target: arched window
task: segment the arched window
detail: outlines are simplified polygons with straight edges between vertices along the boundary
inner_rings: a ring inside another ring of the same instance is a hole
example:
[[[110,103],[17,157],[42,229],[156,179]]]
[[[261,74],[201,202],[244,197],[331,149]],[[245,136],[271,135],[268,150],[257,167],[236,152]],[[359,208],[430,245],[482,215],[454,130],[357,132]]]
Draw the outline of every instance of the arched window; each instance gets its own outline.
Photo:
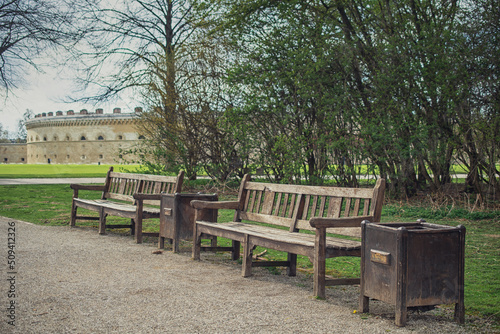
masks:
[[[104,140],[104,137],[102,136],[98,136],[98,138],[96,139],[100,140]]]
[[[58,139],[57,135],[54,135],[53,140],[54,141],[58,141]]]
[[[47,137],[45,135],[43,138],[43,141],[47,141]]]
[[[118,140],[122,140],[123,138],[123,136],[122,135],[118,135],[117,139],[118,137]]]
[[[85,136],[81,136],[80,140],[85,141],[86,139],[86,137]]]
[[[70,139],[72,138],[68,135],[67,134],[65,140],[68,141],[72,140]]]

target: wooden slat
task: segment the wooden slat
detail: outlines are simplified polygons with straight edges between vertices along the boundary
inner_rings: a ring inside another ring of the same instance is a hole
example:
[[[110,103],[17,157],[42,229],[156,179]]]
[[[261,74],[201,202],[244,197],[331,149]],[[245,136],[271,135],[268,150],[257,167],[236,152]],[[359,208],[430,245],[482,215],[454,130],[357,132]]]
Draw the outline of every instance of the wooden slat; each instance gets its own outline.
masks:
[[[281,207],[281,203],[283,195],[282,193],[279,193],[277,194],[278,198],[274,211],[274,216],[279,216],[279,214]]]
[[[244,206],[243,210],[245,211],[249,211],[249,203],[250,199],[251,191],[244,191],[244,192],[246,195],[245,199]]]
[[[311,208],[311,217],[313,217],[317,216],[316,214],[317,206],[318,196],[316,195],[314,196],[313,197],[313,202]]]
[[[297,233],[290,233],[289,231],[275,228],[244,223],[236,223],[232,222],[226,223],[212,223],[203,221],[196,224],[207,226],[212,226],[218,229],[237,232],[271,240],[289,243],[314,248],[315,238],[315,234]],[[355,241],[330,237],[326,237],[327,247],[339,249],[359,249],[361,245],[360,241]]]
[[[329,214],[329,217],[335,218],[339,218],[340,216],[342,205],[342,198],[338,197],[332,197],[331,200],[331,206],[333,211]]]
[[[115,193],[105,193],[105,198],[112,199],[121,200],[125,201],[134,202],[134,198],[132,196]]]
[[[280,226],[289,227],[292,222],[291,218],[282,217],[278,216],[271,216],[257,213],[247,212],[249,211],[245,212],[241,212],[241,219],[244,220],[248,220],[265,223],[276,225]]]
[[[351,204],[351,198],[346,198],[345,204],[345,208],[343,217],[348,217],[350,216]]]
[[[295,210],[294,211],[296,203],[295,201],[296,197],[296,194],[292,194],[290,201],[290,203],[287,216],[290,218],[292,218]]]
[[[250,193],[251,201],[247,210],[251,212],[252,212],[256,211],[254,209],[255,200],[256,196],[256,191],[253,191]]]
[[[290,194],[286,193],[285,192],[282,204],[282,208],[281,212],[279,216],[284,217],[286,217],[286,213],[288,205],[288,201],[289,195]]]
[[[371,203],[370,199],[366,199],[364,200],[363,215],[365,215],[365,216],[369,214],[369,210],[370,204]]]
[[[271,215],[272,214],[273,204],[274,206],[275,193],[271,191],[266,190],[265,193],[263,205],[262,209],[262,213],[265,214]]]
[[[358,216],[359,215],[360,205],[361,200],[358,198],[359,199],[355,199],[354,209],[353,210],[353,214],[354,216]]]
[[[307,219],[309,211],[309,205],[311,196],[310,195],[306,195],[304,206],[303,212],[302,215],[302,219]]]
[[[278,192],[299,194],[300,193],[305,194],[326,196],[330,196],[333,194],[340,197],[369,198],[373,197],[374,189],[372,188],[359,188],[337,187],[310,186],[282,184],[277,184],[254,182],[247,182],[244,189],[253,190],[263,190],[266,188],[271,191]]]
[[[111,172],[109,177],[116,178],[124,179],[137,180],[162,181],[164,182],[175,183],[178,177],[174,176],[153,175],[147,174],[139,174],[125,173]]]
[[[256,203],[255,212],[259,213],[261,212],[262,202],[261,204],[262,199],[262,195],[263,191],[258,191],[258,195]]]
[[[123,194],[124,194],[124,192],[126,184],[126,179],[119,179],[119,182],[118,191],[116,191],[116,193]]]
[[[321,202],[318,214],[315,216],[320,217],[324,217],[324,213],[327,197],[325,196],[320,196]]]
[[[290,226],[289,230],[290,232],[294,232],[298,231],[297,227],[297,223],[301,216],[304,209],[304,204],[303,197],[305,197],[301,194],[300,193],[297,197],[297,198],[293,212],[293,216],[292,217],[293,222]]]

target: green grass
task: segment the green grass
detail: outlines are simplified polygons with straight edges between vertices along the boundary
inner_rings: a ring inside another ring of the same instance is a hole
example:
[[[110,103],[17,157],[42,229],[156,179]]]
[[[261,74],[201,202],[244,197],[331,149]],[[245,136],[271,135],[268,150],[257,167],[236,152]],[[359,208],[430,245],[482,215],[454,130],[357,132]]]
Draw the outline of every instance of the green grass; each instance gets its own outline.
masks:
[[[82,165],[42,164],[0,164],[0,178],[23,178],[68,177],[100,177],[105,175],[111,165]],[[116,172],[141,172],[141,165],[113,165]],[[467,173],[461,165],[452,165],[452,173],[461,174]],[[367,173],[367,166],[360,166],[361,173]]]
[[[73,165],[51,164],[35,164],[0,164],[0,178],[38,178],[75,177],[105,177],[108,170],[111,165]],[[114,165],[114,172],[132,172],[138,170],[140,166],[138,165]]]
[[[457,206],[444,206],[434,208],[424,203],[411,204],[389,203],[384,206],[382,214],[382,222],[407,221],[414,221],[418,218],[425,218],[428,222],[455,226],[461,224],[466,227],[465,301],[467,314],[492,321],[498,330],[500,321],[500,210],[471,211]],[[72,191],[68,185],[17,185],[13,186],[0,186],[0,215],[43,225],[65,225],[69,224]],[[346,258],[327,259],[327,274],[337,277],[359,277],[359,258]],[[298,256],[298,269],[312,276],[312,265],[306,257]],[[286,253],[268,249],[264,257],[269,259],[286,260]],[[144,220],[144,230],[157,233],[159,224],[158,220]],[[219,221],[231,221],[233,214],[231,210],[219,210]],[[80,197],[100,198],[100,192],[80,191]],[[108,217],[108,223],[124,223],[129,221],[116,217]],[[92,226],[97,229],[97,222],[78,222],[78,225]],[[269,269],[271,273],[282,274],[283,268]],[[109,232],[128,234],[128,230],[122,229]],[[230,245],[230,240],[221,240],[222,245]],[[263,252],[263,248],[258,247],[253,254]],[[224,195],[222,199],[233,199],[232,195]]]

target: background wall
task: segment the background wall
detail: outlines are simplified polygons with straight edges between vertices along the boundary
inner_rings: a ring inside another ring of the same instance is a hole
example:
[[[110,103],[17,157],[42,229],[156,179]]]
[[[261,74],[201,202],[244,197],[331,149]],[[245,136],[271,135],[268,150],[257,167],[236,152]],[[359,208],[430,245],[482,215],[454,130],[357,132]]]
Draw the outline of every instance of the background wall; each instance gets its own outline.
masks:
[[[27,153],[27,144],[22,144],[2,143],[0,146],[0,163],[26,163]]]

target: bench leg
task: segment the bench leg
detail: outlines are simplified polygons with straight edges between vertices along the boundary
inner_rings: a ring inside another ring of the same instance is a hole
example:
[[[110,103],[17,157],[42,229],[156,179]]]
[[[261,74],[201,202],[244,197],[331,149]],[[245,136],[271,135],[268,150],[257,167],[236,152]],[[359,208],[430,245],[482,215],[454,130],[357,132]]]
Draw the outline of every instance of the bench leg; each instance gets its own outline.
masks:
[[[297,254],[289,253],[288,254],[288,259],[289,265],[287,268],[287,275],[290,276],[296,276],[297,258]]]
[[[133,236],[135,236],[135,220],[133,219],[131,219],[131,227],[130,227],[131,229],[130,234]]]
[[[138,244],[142,243],[142,214],[140,213],[136,215],[135,224],[135,240]]]
[[[238,241],[233,240],[232,243],[232,260],[236,261],[237,260],[240,258],[240,242]]]
[[[201,246],[201,236],[198,232],[197,224],[195,223],[194,222],[193,231],[193,239],[192,258],[194,260],[200,260]]]
[[[369,297],[367,297],[362,294],[364,292],[361,292],[359,302],[359,309],[361,313],[368,313],[369,311]]]
[[[211,247],[217,247],[218,245],[217,236],[210,236],[210,243]]]
[[[455,308],[454,319],[457,323],[464,324],[465,322],[465,311],[464,302],[462,299],[460,302],[455,304]]]
[[[325,283],[326,265],[325,261],[326,259],[325,253],[326,249],[326,228],[316,228],[315,245],[315,253],[313,267],[314,265],[314,285],[313,292],[317,298],[326,299]]]
[[[172,241],[172,251],[175,253],[179,253],[179,247],[180,241],[179,243],[179,238],[173,238]]]
[[[107,233],[105,232],[106,228],[106,213],[104,212],[104,208],[100,208],[99,213],[99,234],[103,235],[103,234]]]
[[[243,244],[242,271],[242,275],[243,277],[247,277],[251,276],[252,264],[253,247],[250,243],[250,239],[248,235],[245,235],[245,240]]]
[[[165,237],[163,237],[159,236],[158,241],[158,248],[160,249],[164,249],[165,243]]]
[[[73,199],[72,204],[71,214],[70,225],[71,227],[75,227],[76,223],[77,209],[77,207]]]

